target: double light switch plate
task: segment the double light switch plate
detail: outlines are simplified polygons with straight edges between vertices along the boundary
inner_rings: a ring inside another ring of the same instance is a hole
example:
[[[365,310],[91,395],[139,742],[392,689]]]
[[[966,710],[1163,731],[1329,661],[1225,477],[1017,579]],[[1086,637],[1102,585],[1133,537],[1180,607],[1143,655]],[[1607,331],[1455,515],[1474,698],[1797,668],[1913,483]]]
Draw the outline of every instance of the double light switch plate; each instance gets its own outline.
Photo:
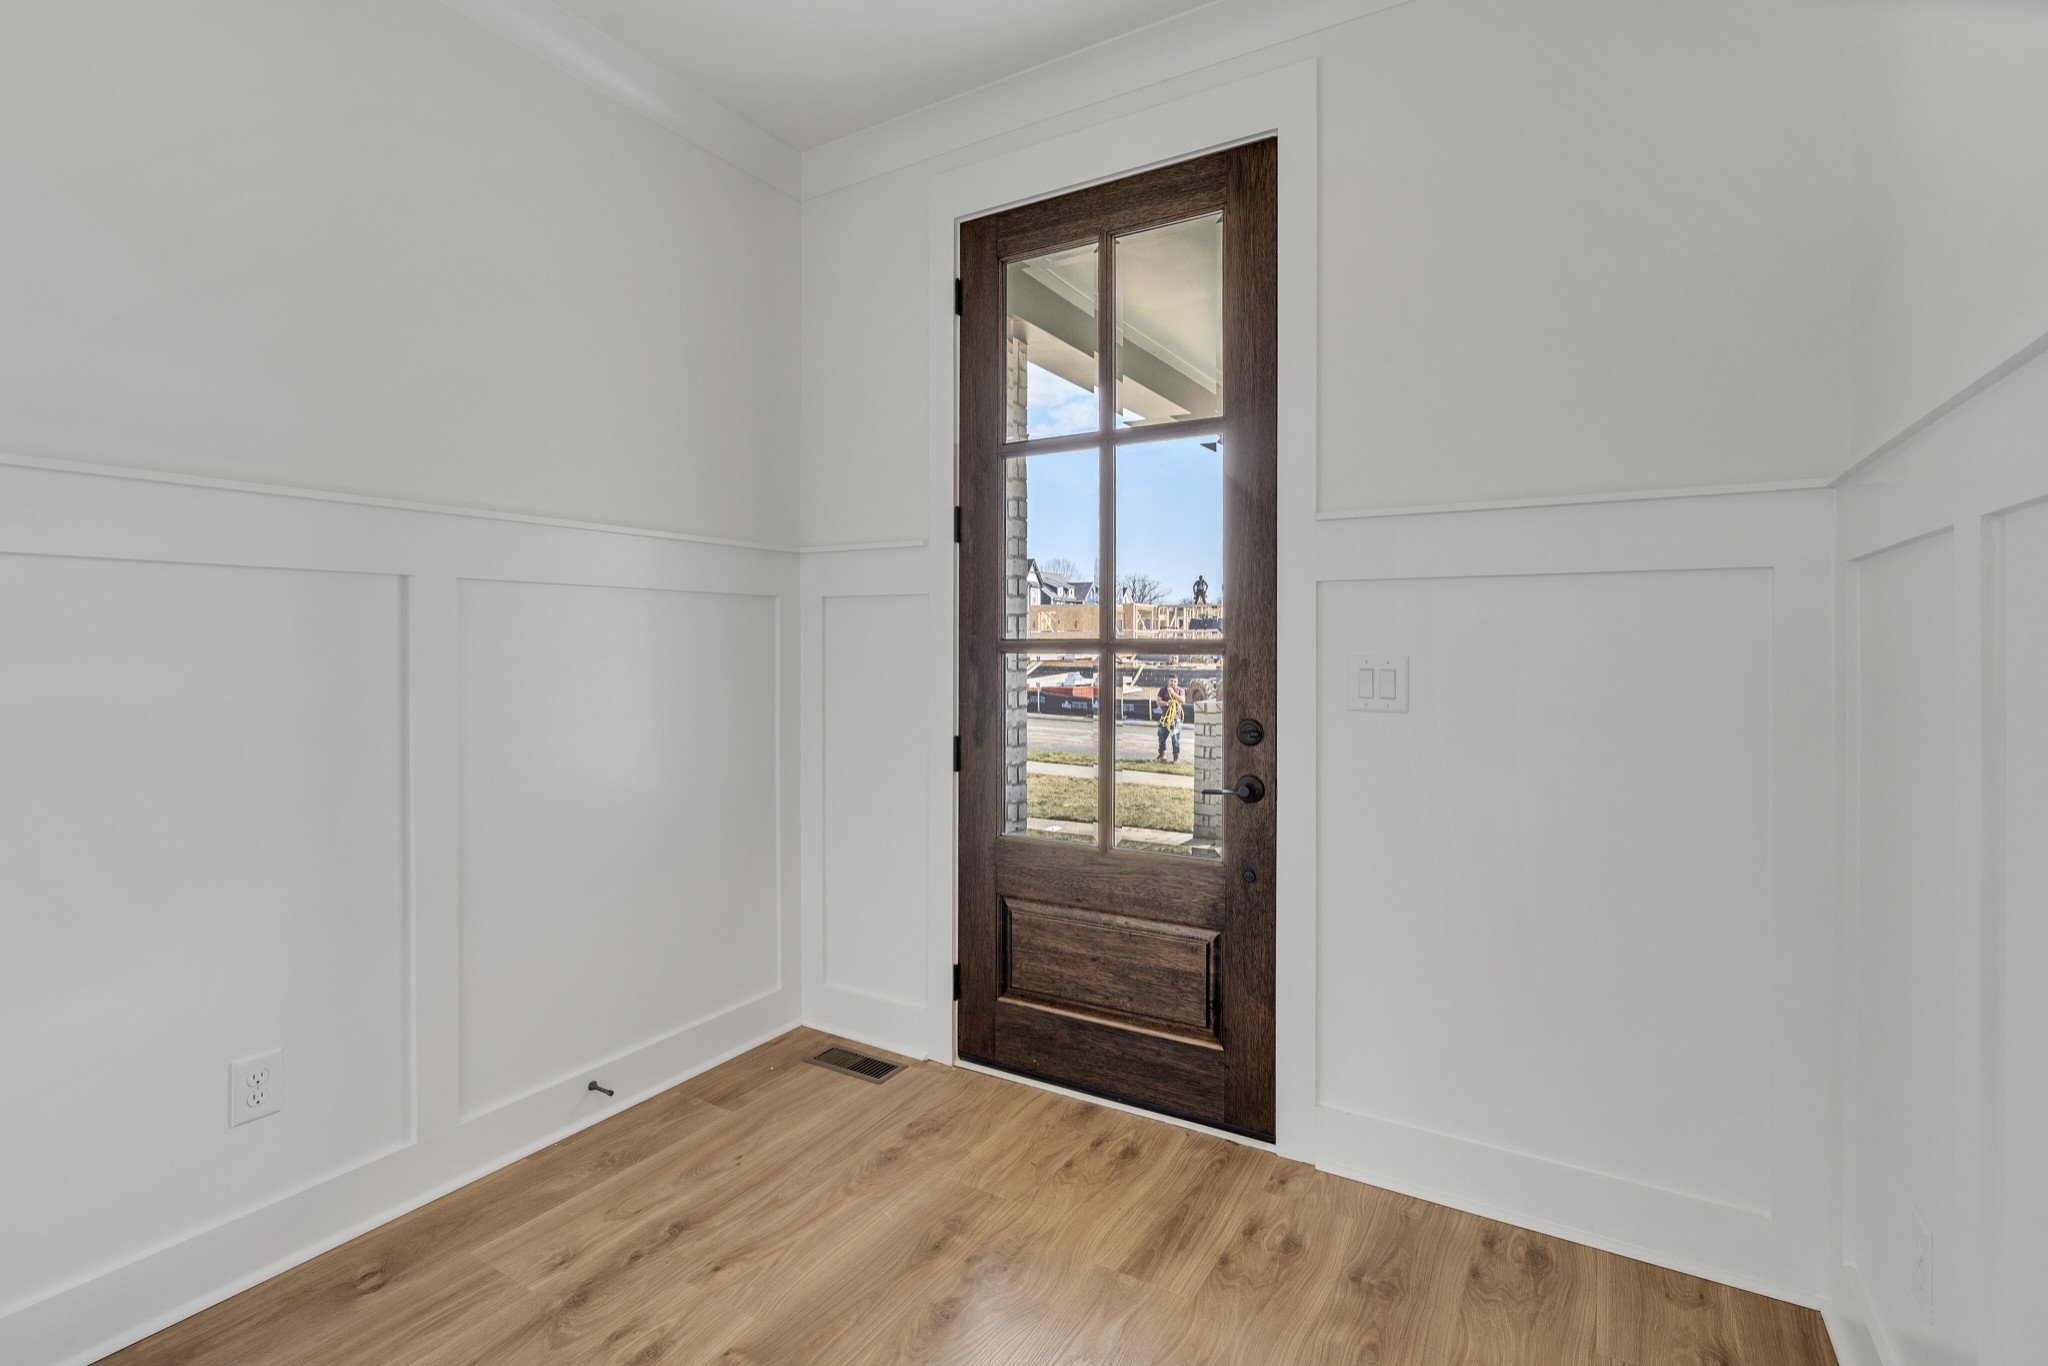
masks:
[[[1350,709],[1363,711],[1404,712],[1409,711],[1409,658],[1405,656],[1359,656],[1350,658]]]

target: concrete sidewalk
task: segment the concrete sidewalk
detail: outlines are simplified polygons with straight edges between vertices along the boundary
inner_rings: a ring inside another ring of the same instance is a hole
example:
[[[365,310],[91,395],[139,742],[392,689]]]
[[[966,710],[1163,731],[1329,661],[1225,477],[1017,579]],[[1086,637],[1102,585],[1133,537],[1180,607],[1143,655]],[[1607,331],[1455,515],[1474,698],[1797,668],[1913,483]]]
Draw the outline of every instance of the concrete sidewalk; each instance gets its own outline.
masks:
[[[1142,786],[1152,786],[1192,791],[1194,783],[1193,777],[1136,770],[1118,770],[1117,777],[1118,782]],[[1033,776],[1064,777],[1094,780],[1098,777],[1099,767],[1095,765],[1083,765],[1041,761],[1027,761],[1027,774]]]
[[[1164,850],[1187,851],[1206,857],[1217,858],[1221,854],[1213,844],[1197,846],[1191,835],[1177,832],[1155,831],[1137,827],[1118,827],[1119,846],[1154,845]],[[1035,833],[1061,837],[1061,841],[1085,845],[1094,843],[1096,825],[1091,822],[1068,822],[1029,818],[1028,828]]]

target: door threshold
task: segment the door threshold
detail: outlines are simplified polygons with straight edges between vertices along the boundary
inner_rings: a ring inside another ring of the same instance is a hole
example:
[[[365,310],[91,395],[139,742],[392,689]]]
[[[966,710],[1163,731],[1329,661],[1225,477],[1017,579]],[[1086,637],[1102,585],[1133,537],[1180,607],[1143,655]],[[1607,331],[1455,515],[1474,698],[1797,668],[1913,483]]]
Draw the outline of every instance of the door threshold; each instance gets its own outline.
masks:
[[[1139,1104],[1112,1093],[1078,1086],[1024,1070],[998,1064],[956,1051],[955,1065],[970,1071],[1031,1086],[1052,1093],[1103,1105],[1121,1112],[1224,1138],[1243,1145],[1279,1154],[1274,1138],[1219,1123]]]

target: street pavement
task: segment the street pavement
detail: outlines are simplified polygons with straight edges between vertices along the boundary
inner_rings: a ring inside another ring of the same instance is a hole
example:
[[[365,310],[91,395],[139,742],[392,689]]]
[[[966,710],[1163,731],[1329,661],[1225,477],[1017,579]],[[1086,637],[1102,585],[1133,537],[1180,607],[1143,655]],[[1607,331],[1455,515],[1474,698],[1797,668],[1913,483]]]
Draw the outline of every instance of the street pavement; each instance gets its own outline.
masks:
[[[1031,714],[1027,722],[1028,747],[1056,752],[1095,755],[1097,748],[1097,722],[1093,717]],[[1148,721],[1122,720],[1117,725],[1116,757],[1120,759],[1151,759],[1157,756],[1157,726]],[[1190,758],[1187,729],[1184,725],[1182,758]]]

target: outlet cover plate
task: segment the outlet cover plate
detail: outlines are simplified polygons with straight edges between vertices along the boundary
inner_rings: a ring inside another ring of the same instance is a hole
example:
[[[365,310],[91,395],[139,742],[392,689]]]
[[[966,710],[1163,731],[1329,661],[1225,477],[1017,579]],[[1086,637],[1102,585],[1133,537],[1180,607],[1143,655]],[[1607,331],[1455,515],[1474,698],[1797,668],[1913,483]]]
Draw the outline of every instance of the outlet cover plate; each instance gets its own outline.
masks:
[[[280,1073],[281,1049],[238,1060],[231,1064],[230,1108],[229,1123],[233,1128],[276,1113],[282,1109],[281,1077]]]

